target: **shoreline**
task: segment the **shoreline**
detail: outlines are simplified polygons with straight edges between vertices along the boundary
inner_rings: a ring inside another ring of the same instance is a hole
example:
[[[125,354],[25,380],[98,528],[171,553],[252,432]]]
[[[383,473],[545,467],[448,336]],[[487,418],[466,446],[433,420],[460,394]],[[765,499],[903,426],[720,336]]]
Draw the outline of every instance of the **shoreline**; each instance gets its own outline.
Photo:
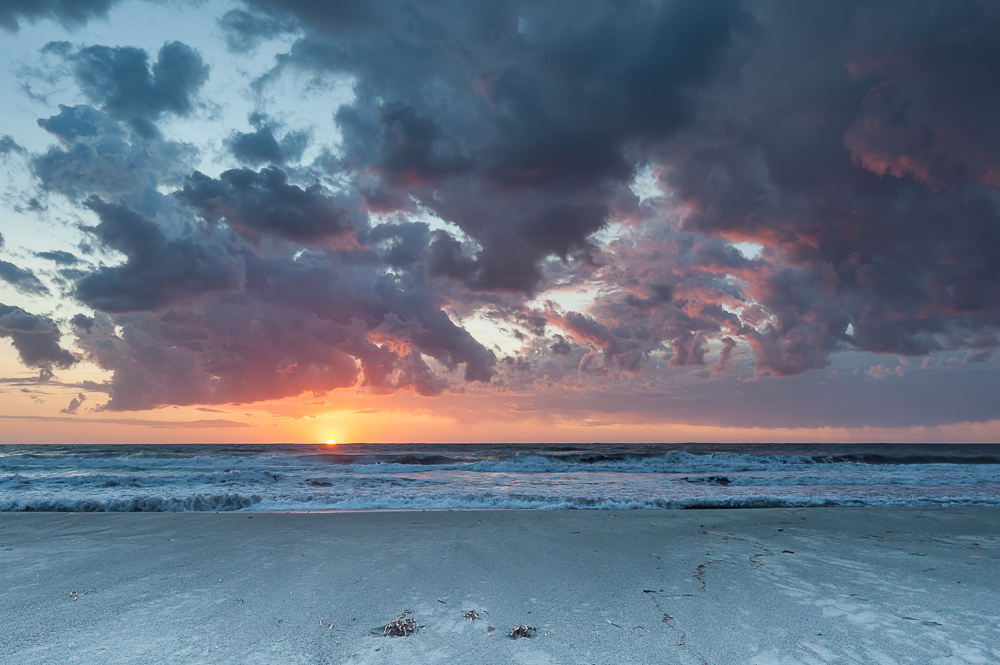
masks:
[[[268,515],[377,514],[396,513],[403,514],[426,513],[473,512],[496,513],[560,513],[564,512],[573,513],[608,512],[623,513],[714,511],[722,512],[735,511],[803,510],[842,510],[855,511],[878,510],[943,510],[988,509],[1000,511],[1000,504],[970,503],[964,504],[848,505],[753,506],[687,506],[675,508],[646,507],[621,509],[572,507],[568,508],[485,508],[477,507],[461,508],[376,508],[308,510],[266,510],[150,511],[120,511],[108,510],[82,511],[60,510],[55,511],[33,510],[0,510],[0,515],[143,515]]]
[[[858,507],[655,510],[465,510],[149,513],[0,513],[0,618],[7,634],[0,646],[1,663],[358,663],[487,662],[562,663],[734,663],[905,662],[988,662],[1000,659],[1000,507]],[[407,638],[379,638],[369,632],[398,617],[407,609],[423,628]],[[506,632],[522,623],[538,628],[537,637],[510,640]],[[471,623],[461,615],[474,608],[484,617]]]

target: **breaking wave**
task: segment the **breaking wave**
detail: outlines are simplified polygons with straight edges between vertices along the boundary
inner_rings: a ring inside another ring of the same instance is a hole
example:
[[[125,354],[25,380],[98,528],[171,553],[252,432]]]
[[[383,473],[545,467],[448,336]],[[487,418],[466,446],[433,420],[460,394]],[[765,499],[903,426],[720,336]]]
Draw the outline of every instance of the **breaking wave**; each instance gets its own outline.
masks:
[[[783,446],[665,446],[589,445],[561,446],[487,445],[340,446],[337,450],[313,446],[146,446],[0,446],[0,511],[147,512],[301,510],[582,509],[653,509],[897,505],[1000,505],[1000,446]]]

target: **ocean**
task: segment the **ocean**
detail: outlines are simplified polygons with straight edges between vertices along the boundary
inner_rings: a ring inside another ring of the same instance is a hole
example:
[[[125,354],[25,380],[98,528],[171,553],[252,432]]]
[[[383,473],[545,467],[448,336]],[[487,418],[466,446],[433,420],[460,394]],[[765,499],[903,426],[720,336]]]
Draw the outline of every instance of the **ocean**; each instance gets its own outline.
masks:
[[[1000,444],[559,444],[199,445],[0,445],[0,511],[332,511],[476,509],[654,509],[828,506],[927,506],[1000,505]]]

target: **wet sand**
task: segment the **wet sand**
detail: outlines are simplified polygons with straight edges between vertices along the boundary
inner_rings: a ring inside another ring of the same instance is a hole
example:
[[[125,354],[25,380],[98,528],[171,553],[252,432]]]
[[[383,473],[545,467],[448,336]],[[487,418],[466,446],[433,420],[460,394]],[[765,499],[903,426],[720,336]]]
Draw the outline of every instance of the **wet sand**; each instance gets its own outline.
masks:
[[[649,511],[486,511],[307,514],[102,514],[0,513],[0,663],[129,663],[325,664],[330,663],[653,663],[764,664],[779,663],[1000,663],[1000,508],[814,508],[804,509]],[[408,638],[382,638],[370,633],[408,610],[423,628]],[[537,627],[537,637],[513,640],[506,633],[522,623]],[[472,623],[461,615],[472,608],[483,616]]]

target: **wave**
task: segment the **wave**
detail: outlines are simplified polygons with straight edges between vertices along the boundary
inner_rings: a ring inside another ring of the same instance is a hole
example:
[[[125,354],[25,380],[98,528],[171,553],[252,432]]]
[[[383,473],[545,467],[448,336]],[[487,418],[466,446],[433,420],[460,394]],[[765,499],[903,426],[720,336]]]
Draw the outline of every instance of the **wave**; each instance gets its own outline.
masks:
[[[826,456],[815,460],[824,463],[861,463],[875,465],[918,465],[941,464],[964,465],[1000,465],[1000,455],[982,454],[899,454],[895,455],[869,453],[865,454]]]
[[[131,497],[83,498],[71,495],[53,496],[23,497],[0,502],[0,511],[17,512],[215,512],[244,510],[262,501],[262,497],[255,495],[228,494],[197,494],[185,497],[167,497],[155,495],[140,495]]]
[[[796,446],[764,451],[666,450],[662,445],[534,446],[496,444],[491,446],[430,445],[346,446],[340,451],[318,446],[61,446],[0,446],[0,511],[97,511],[132,512],[266,510],[342,510],[739,508],[840,505],[1000,505],[1000,462],[1000,446],[910,446],[886,450],[889,446],[841,447]]]
[[[404,451],[383,453],[369,451],[303,454],[288,445],[281,450],[267,450],[259,454],[221,449],[208,456],[201,450],[187,450],[187,456],[169,448],[157,455],[155,447],[147,447],[139,453],[120,450],[113,454],[112,446],[102,447],[91,454],[80,446],[65,455],[35,453],[22,450],[0,456],[0,474],[54,471],[67,467],[118,476],[164,472],[271,474],[314,472],[332,467],[339,473],[406,473],[418,468],[423,472],[448,471],[533,474],[538,473],[598,472],[725,475],[739,472],[820,469],[825,475],[835,467],[848,469],[860,466],[1000,466],[1000,455],[961,450],[956,445],[946,454],[901,454],[863,453],[819,456],[781,454],[697,453],[675,450],[605,452],[579,449],[524,452],[509,446],[483,450],[471,445],[464,454]]]
[[[547,510],[739,509],[744,508],[922,506],[1000,506],[1000,497],[971,497],[955,495],[912,497],[793,496],[759,495],[639,499],[624,499],[571,496],[501,495],[457,493],[432,497],[424,496],[390,497],[357,495],[266,498],[256,495],[224,494],[200,494],[187,497],[170,497],[151,495],[107,499],[62,497],[40,497],[0,503],[0,511],[25,512],[212,512],[357,511],[380,510],[409,511],[436,510],[506,510],[514,509]]]

